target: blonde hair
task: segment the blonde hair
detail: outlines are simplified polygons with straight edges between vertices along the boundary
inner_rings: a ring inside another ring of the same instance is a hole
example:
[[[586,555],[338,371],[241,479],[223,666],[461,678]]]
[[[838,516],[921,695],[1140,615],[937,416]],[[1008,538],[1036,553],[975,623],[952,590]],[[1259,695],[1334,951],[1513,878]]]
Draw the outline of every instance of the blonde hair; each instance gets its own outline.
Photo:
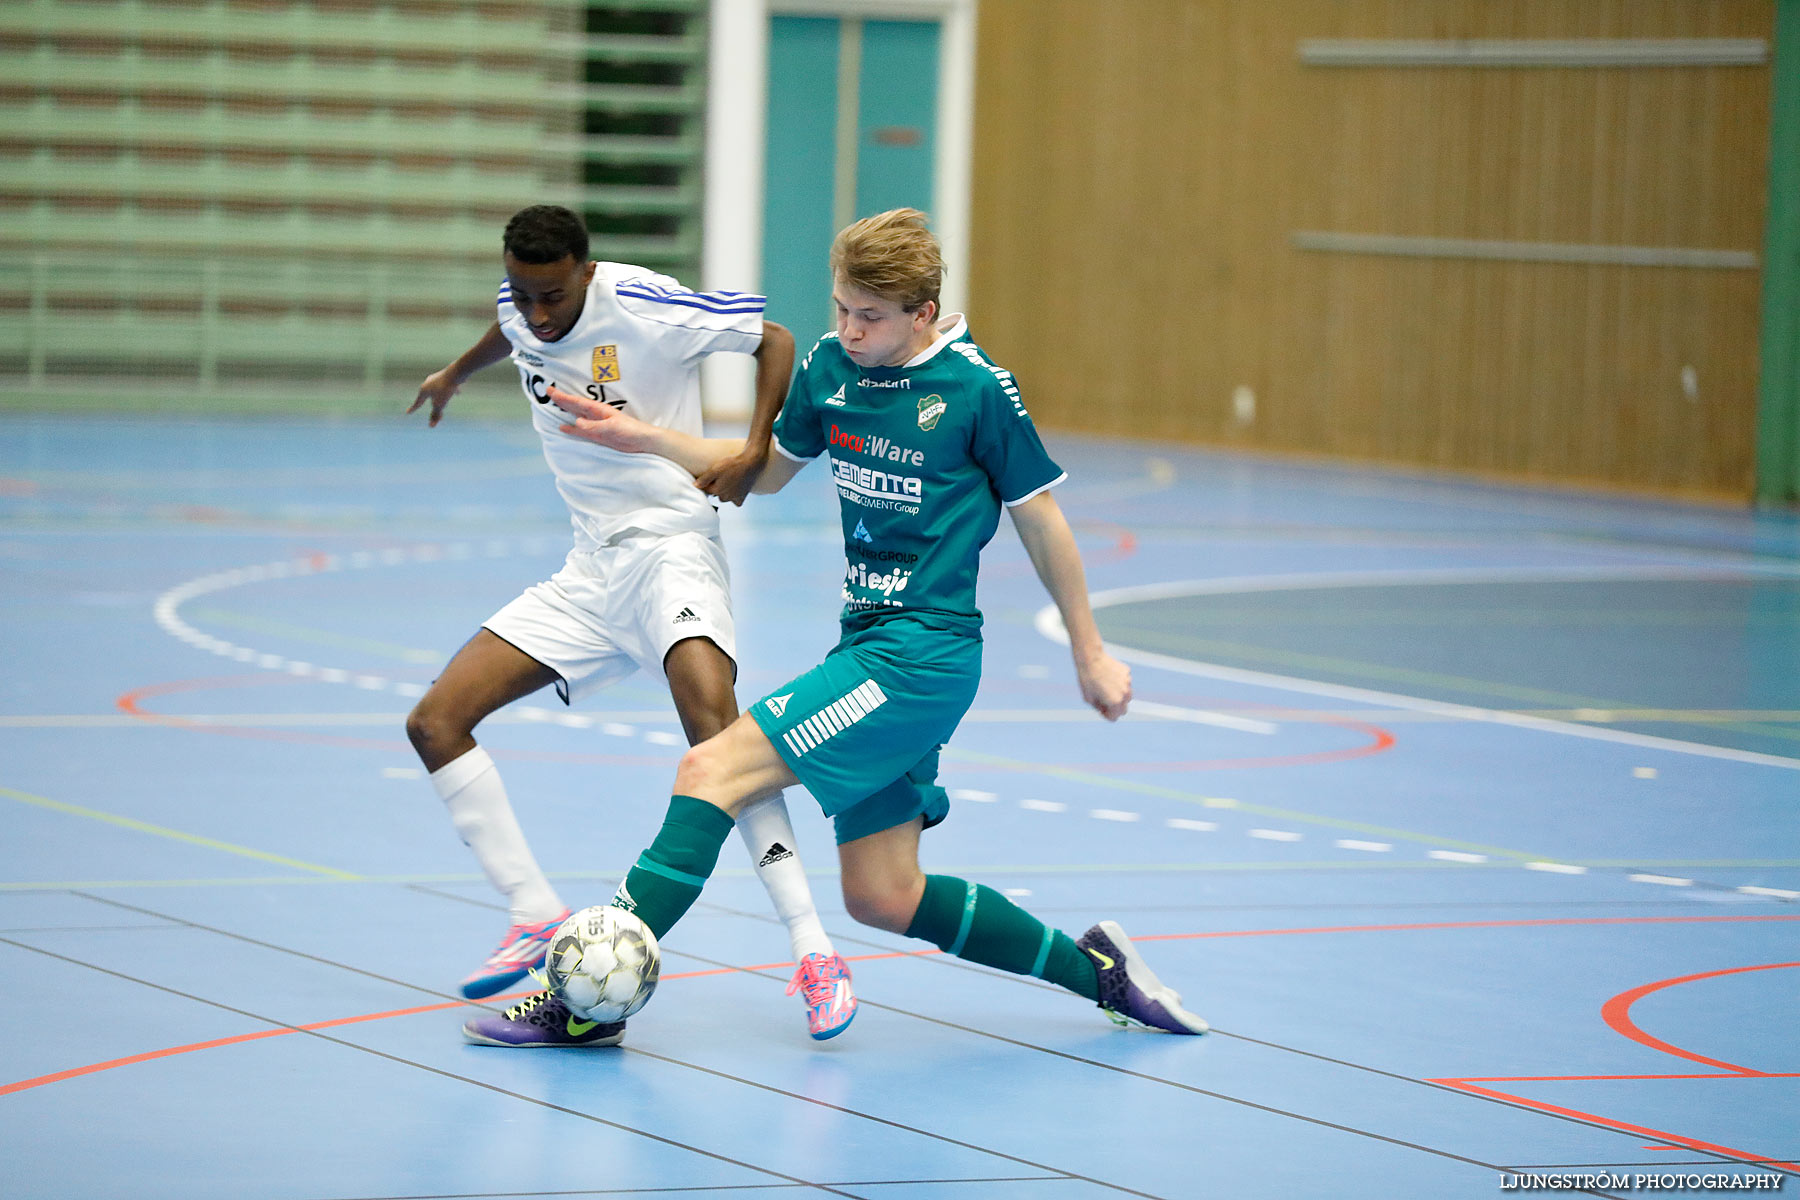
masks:
[[[836,235],[829,254],[832,277],[873,295],[899,304],[904,311],[914,312],[928,301],[938,304],[944,272],[942,253],[936,237],[929,231],[927,214],[912,208],[899,208],[867,217],[844,228]]]

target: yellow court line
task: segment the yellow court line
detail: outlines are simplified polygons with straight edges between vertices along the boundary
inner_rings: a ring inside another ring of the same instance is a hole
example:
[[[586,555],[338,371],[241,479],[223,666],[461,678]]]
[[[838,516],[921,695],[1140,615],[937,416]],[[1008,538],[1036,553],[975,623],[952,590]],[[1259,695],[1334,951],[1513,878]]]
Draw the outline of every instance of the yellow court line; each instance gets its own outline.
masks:
[[[65,814],[82,817],[165,838],[347,881],[361,880],[356,874],[165,827],[114,814],[54,800],[0,786],[0,796]]]

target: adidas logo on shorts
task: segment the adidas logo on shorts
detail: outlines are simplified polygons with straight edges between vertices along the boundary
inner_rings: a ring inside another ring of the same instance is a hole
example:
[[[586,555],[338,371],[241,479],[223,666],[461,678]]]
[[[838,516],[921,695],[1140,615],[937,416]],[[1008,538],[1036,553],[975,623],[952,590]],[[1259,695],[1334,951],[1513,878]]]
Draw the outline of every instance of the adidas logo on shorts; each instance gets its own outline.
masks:
[[[758,867],[766,867],[783,860],[792,858],[794,854],[779,842],[774,842],[758,862]]]
[[[674,619],[672,623],[698,622],[700,619],[693,611],[690,607],[684,607]]]

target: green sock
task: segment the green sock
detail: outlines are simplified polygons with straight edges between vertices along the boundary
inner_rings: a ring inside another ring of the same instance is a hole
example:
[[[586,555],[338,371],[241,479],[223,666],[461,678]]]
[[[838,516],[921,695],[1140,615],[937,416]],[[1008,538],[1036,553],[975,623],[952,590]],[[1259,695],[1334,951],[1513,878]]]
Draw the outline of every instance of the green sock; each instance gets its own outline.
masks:
[[[923,898],[905,935],[934,943],[954,956],[1014,973],[1037,977],[1056,984],[1090,1000],[1098,1001],[1097,969],[1066,934],[1048,926],[993,889],[952,877],[927,875]]]
[[[696,900],[715,865],[721,844],[734,828],[733,819],[719,808],[690,796],[674,795],[671,800],[665,820],[651,846],[642,853],[621,884],[611,903],[636,913],[660,940]]]

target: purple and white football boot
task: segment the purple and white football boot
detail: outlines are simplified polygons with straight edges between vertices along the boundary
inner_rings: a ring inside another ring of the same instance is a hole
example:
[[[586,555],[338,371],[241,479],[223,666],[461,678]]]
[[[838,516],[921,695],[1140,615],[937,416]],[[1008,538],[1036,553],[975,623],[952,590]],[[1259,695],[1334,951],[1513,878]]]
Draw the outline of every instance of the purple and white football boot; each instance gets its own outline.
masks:
[[[1105,920],[1086,931],[1075,943],[1096,963],[1100,1006],[1117,1024],[1133,1023],[1177,1034],[1191,1035],[1204,1034],[1210,1027],[1206,1021],[1182,1007],[1180,994],[1160,983],[1117,923]]]

